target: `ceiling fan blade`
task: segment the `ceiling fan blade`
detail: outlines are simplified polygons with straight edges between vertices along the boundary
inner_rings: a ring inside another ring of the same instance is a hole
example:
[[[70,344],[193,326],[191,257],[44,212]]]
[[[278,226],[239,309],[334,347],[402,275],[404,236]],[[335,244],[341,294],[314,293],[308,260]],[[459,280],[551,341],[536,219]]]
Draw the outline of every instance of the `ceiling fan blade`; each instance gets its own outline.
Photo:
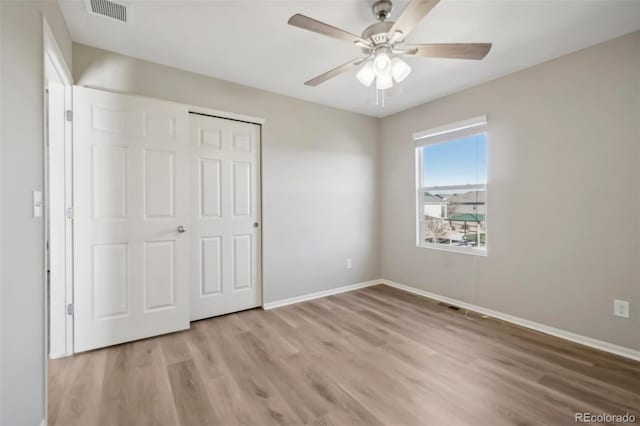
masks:
[[[311,86],[316,86],[340,74],[365,62],[369,58],[358,58],[337,67],[308,81],[304,85]]]
[[[358,42],[367,46],[370,46],[370,42],[358,36],[309,17],[299,14],[294,15],[288,20],[288,24],[293,26],[330,37],[348,41],[354,43]]]
[[[408,45],[404,46],[404,50],[409,54],[425,57],[462,59],[481,60],[488,54],[492,46],[492,43],[449,43],[445,44],[428,44]]]
[[[430,12],[439,2],[439,0],[411,0],[388,32],[388,38],[391,39],[392,35],[397,31],[402,32],[402,38],[404,38],[410,33],[420,20]]]

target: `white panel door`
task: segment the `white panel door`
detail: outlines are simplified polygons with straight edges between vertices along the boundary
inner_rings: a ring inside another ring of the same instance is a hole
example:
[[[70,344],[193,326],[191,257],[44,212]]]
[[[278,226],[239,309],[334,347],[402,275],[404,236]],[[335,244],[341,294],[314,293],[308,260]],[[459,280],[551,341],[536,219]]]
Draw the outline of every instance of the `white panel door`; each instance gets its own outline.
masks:
[[[261,306],[260,160],[260,125],[252,124],[190,113],[190,122],[191,226],[190,234],[191,248],[191,319],[195,320]]]
[[[188,227],[188,112],[186,107],[163,101],[111,93],[74,86],[74,293],[74,351],[78,352],[189,328],[189,242],[187,234],[177,232],[180,226]]]

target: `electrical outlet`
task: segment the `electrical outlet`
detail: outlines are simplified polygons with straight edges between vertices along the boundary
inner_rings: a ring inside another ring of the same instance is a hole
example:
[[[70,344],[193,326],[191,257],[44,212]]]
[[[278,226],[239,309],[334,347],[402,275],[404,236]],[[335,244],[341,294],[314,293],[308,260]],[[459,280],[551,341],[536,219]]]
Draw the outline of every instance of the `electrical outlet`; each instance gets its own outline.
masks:
[[[347,269],[351,269],[352,267],[352,260],[351,258],[347,258],[346,261],[346,267]]]
[[[620,300],[614,300],[614,316],[620,317],[623,318],[629,318],[629,303],[628,301]]]

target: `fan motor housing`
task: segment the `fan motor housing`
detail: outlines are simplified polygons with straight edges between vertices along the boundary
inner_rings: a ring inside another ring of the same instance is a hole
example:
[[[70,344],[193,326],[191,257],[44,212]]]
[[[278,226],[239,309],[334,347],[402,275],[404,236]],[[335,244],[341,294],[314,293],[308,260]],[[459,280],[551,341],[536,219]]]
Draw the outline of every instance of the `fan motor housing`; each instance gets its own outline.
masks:
[[[374,24],[368,27],[364,30],[361,37],[367,40],[371,39],[375,45],[385,44],[387,41],[387,34],[390,29],[393,26],[394,22],[388,21],[382,21]],[[368,49],[363,49],[363,52],[367,53]]]

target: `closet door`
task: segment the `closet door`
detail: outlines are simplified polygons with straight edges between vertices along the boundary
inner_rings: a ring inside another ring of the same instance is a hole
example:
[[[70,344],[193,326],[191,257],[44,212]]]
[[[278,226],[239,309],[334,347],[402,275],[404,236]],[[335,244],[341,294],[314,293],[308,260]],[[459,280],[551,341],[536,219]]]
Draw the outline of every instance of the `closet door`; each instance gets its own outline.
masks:
[[[260,159],[260,125],[253,124],[195,114],[191,114],[189,120],[191,191],[191,227],[190,233],[191,249],[191,319],[195,320],[261,306],[261,292]]]

